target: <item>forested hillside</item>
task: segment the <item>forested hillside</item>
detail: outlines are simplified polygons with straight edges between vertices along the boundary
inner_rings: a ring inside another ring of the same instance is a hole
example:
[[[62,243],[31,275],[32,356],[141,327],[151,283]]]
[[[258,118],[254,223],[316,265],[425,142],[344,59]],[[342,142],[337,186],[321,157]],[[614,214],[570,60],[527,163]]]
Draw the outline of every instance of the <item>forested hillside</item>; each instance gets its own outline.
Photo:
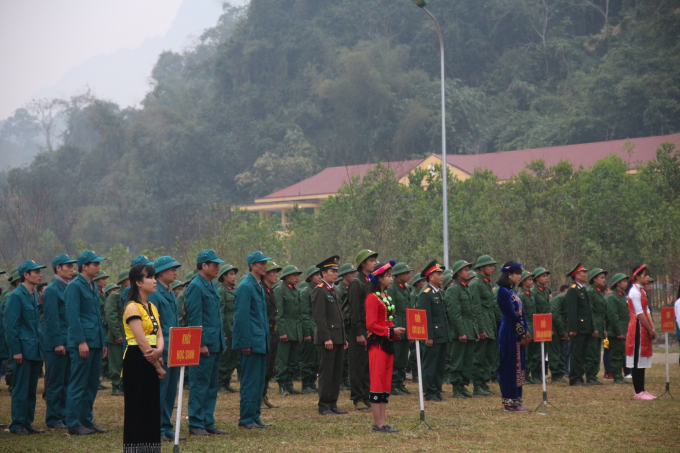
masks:
[[[9,170],[0,177],[4,190],[0,206],[0,251],[6,261],[66,249],[73,252],[75,239],[106,248],[119,243],[134,250],[144,247],[175,247],[217,232],[229,216],[228,207],[292,184],[328,166],[404,159],[439,151],[439,48],[432,22],[409,0],[253,0],[246,10],[227,6],[215,27],[206,31],[197,46],[181,54],[162,53],[151,75],[154,84],[140,109],[125,109],[87,95],[35,104],[4,122],[0,135],[2,149],[20,150],[32,133],[42,133],[50,147],[25,168]],[[445,36],[447,67],[448,153],[476,153],[674,133],[680,131],[680,2],[669,0],[433,0],[427,5],[442,25]]]

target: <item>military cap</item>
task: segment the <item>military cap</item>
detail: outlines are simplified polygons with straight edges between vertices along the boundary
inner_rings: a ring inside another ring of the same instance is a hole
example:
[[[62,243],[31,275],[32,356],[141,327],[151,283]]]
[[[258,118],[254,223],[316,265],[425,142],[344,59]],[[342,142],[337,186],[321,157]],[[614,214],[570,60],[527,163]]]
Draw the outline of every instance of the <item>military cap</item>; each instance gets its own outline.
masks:
[[[313,275],[321,272],[321,270],[315,265],[311,265],[307,270],[305,274],[305,281],[308,282]]]
[[[31,260],[27,260],[22,263],[21,263],[17,269],[17,275],[19,276],[18,279],[22,276],[27,272],[29,272],[33,270],[46,268],[46,266],[36,264],[35,261]]]
[[[547,270],[542,267],[538,267],[532,272],[532,276],[534,279],[541,275],[546,274],[550,274],[550,271]]]
[[[131,262],[130,267],[134,267],[136,265],[141,264],[148,265],[152,265],[154,264],[147,256],[143,255],[138,255],[138,256],[132,259]]]
[[[477,258],[474,268],[475,269],[477,269],[483,266],[489,265],[492,264],[499,264],[489,255],[483,255]]]
[[[207,249],[209,250],[204,250],[199,253],[197,257],[197,264],[200,264],[208,262],[214,262],[220,264],[225,262],[218,257],[214,249]]]
[[[261,251],[257,251],[252,253],[247,257],[247,263],[249,266],[255,263],[264,261],[268,261],[272,259],[273,258],[266,257]]]
[[[116,284],[120,285],[122,282],[128,279],[129,279],[129,269],[127,269],[122,271],[121,271],[118,276]]]
[[[526,270],[522,272],[520,282],[519,282],[520,284],[525,280],[530,277],[532,277],[532,274]]]
[[[470,271],[470,272],[469,276],[468,281],[470,281],[475,278],[477,277],[477,273],[474,271]]]
[[[582,270],[585,271],[589,271],[580,263],[578,263],[568,272],[566,276],[569,277],[573,277],[577,273]]]
[[[104,257],[99,256],[91,250],[88,250],[78,255],[77,261],[78,267],[90,263],[95,263],[100,262],[107,259]]]
[[[277,272],[282,270],[282,266],[279,265],[272,260],[268,260],[267,263],[267,267],[266,272],[274,271],[278,271]]]
[[[449,283],[453,280],[453,275],[451,274],[444,276],[443,284],[443,288],[446,288]]]
[[[177,268],[181,267],[181,264],[177,262],[170,256],[161,256],[153,263],[156,274],[172,268]]]
[[[105,286],[104,290],[104,294],[105,294],[114,289],[117,289],[121,287],[113,283],[109,283]]]
[[[612,287],[614,286],[621,281],[630,277],[622,273],[616,273],[612,278],[611,283],[610,283]]]
[[[464,260],[460,260],[455,262],[451,268],[451,275],[453,276],[458,272],[466,267],[470,267],[473,265],[472,264]]]
[[[230,271],[230,270],[234,270],[236,274],[237,272],[238,274],[238,268],[235,267],[229,264],[226,264],[221,267],[220,268],[218,274],[218,279],[223,275]]]
[[[452,269],[449,268],[449,269],[444,270],[443,274],[445,277],[451,275],[452,277],[453,273]]]
[[[394,276],[408,272],[412,272],[413,270],[407,263],[403,262],[398,262],[394,267],[392,271],[392,272]]]
[[[608,272],[600,268],[593,268],[588,274],[588,281],[591,282],[594,278],[600,274],[604,273],[606,276],[608,273]]]
[[[8,280],[9,282],[13,282],[15,280],[19,279],[18,268],[18,267],[11,269],[10,274]]]
[[[341,277],[348,273],[352,272],[356,272],[356,269],[352,263],[346,263],[339,267],[339,272],[338,276]]]
[[[71,258],[66,254],[61,254],[52,259],[52,267],[54,270],[58,266],[66,264],[70,264],[77,263],[77,260],[75,260]]]
[[[175,280],[170,284],[170,288],[174,290],[175,289],[179,287],[181,287],[185,285],[185,283],[179,280]]]
[[[292,274],[297,274],[299,275],[303,273],[303,271],[293,265],[289,265],[285,267],[284,267],[281,272],[280,277],[281,280],[285,277]]]
[[[240,284],[249,274],[250,273],[247,273],[243,275],[238,279],[238,283]]]
[[[338,255],[334,255],[330,257],[315,265],[315,267],[319,269],[320,270],[332,268],[338,269],[339,265],[338,263],[339,261],[339,257]]]
[[[185,277],[185,283],[187,284],[193,280],[196,276],[196,272],[197,271],[193,270],[189,272],[188,272]]]
[[[309,283],[305,281],[303,282],[302,282],[297,285],[297,289],[300,290],[304,289],[305,288],[309,287]]]
[[[426,266],[420,274],[425,279],[435,272],[442,272],[446,270],[445,266],[440,266],[435,259]]]
[[[359,252],[356,257],[356,262],[357,268],[361,266],[361,264],[369,258],[372,257],[378,257],[378,252],[376,252],[366,249],[364,249]]]
[[[96,276],[91,280],[95,281],[106,278],[109,278],[110,276],[100,269],[100,270],[97,276]]]
[[[424,279],[421,274],[422,273],[418,273],[414,275],[411,281],[411,285],[413,286]]]
[[[648,281],[648,283],[652,283],[656,282],[656,279],[652,277],[650,277]]]

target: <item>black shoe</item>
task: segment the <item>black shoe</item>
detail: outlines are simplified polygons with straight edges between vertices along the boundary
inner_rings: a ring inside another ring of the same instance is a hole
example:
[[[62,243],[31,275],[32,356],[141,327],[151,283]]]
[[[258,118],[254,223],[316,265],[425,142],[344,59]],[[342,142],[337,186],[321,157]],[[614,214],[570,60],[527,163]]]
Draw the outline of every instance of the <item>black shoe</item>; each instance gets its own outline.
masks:
[[[98,387],[98,390],[108,389],[111,388],[100,383]]]
[[[214,427],[208,428],[207,428],[204,430],[211,434],[220,435],[227,434],[227,431],[219,429],[219,428],[212,426]]]
[[[94,433],[99,433],[101,434],[106,433],[109,431],[101,428],[94,424],[93,425],[88,427],[89,429],[93,430]]]
[[[242,428],[249,429],[262,429],[263,427],[255,423],[246,424],[239,422],[238,426]]]
[[[259,426],[263,428],[265,427],[272,426],[272,424],[270,424],[264,423],[260,421],[256,421],[255,423],[259,425]]]
[[[61,422],[58,423],[53,425],[47,425],[48,428],[53,429],[63,429],[67,428],[66,425]]]
[[[21,428],[21,429],[14,431],[10,432],[13,434],[17,434],[28,435],[32,434],[30,431],[24,428]]]
[[[574,381],[569,383],[570,386],[583,386],[587,385],[580,381]]]
[[[29,425],[26,429],[32,434],[40,434],[46,432],[43,430],[37,429]]]
[[[378,427],[375,425],[373,425],[372,430],[375,431],[379,432],[383,432],[383,428],[382,427]]]
[[[319,410],[319,415],[325,416],[330,415],[336,414],[334,412],[329,409],[322,409],[324,410]]]
[[[340,410],[340,409],[336,407],[329,409],[334,413],[340,415],[348,414],[348,412],[346,411]]]
[[[400,431],[398,430],[393,428],[388,425],[383,425],[382,430],[387,433],[395,433]]]
[[[189,433],[190,431],[190,434],[198,436],[212,436],[212,434],[206,430],[202,428],[190,428]]]
[[[68,428],[68,433],[72,435],[86,435],[93,434],[95,430],[88,428],[81,425],[74,428]]]
[[[425,401],[439,402],[442,401],[435,396],[429,396],[425,398]]]
[[[161,435],[161,441],[168,442],[173,442],[174,440],[174,439],[165,435]]]
[[[586,381],[586,384],[593,385],[604,385],[603,383],[598,380],[594,379]]]

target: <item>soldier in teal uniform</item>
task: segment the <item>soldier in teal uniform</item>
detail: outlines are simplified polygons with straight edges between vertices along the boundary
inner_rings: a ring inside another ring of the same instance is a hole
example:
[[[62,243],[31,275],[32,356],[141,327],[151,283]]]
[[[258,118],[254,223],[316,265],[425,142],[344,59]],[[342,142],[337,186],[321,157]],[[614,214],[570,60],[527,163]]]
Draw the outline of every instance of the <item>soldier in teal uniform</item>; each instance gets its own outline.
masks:
[[[475,343],[478,337],[478,328],[476,322],[476,307],[471,293],[467,283],[471,263],[464,260],[458,260],[451,268],[454,282],[445,295],[445,300],[450,322],[449,323],[451,340],[450,355],[451,368],[449,372],[454,398],[471,398],[472,396],[465,387],[472,381]],[[492,393],[478,390],[477,395],[488,395]]]
[[[263,403],[268,409],[278,408],[269,399],[267,395],[270,381],[274,378],[275,374],[276,352],[278,348],[278,330],[276,324],[277,304],[273,288],[279,281],[278,273],[283,269],[272,260],[268,260],[267,265],[266,272],[261,281],[261,284],[264,290],[267,307],[267,314],[270,337],[270,347],[267,356],[267,364],[266,368],[264,390],[262,398]]]
[[[422,277],[420,273],[417,273],[411,280],[410,294],[411,306],[415,308],[417,305],[417,301],[420,291],[428,282]],[[411,372],[411,377],[414,382],[418,382],[418,372],[416,352],[415,342],[411,342],[409,346],[409,355],[408,368]],[[422,352],[423,348],[421,346],[421,361],[422,359]]]
[[[165,346],[163,353],[163,367],[166,372],[165,379],[160,380],[160,401],[161,405],[160,420],[161,440],[169,442],[174,441],[174,429],[172,421],[172,415],[178,386],[180,367],[168,367],[168,354],[170,346],[170,329],[179,327],[179,321],[177,311],[177,303],[174,293],[169,286],[177,277],[178,270],[181,265],[170,256],[161,256],[154,262],[155,278],[157,282],[156,292],[149,294],[148,299],[157,309]]]
[[[282,269],[280,276],[282,284],[273,289],[277,305],[276,323],[279,340],[276,358],[276,374],[275,379],[279,386],[279,393],[284,396],[302,393],[293,388],[293,376],[298,365],[299,355],[299,345],[303,338],[303,326],[306,322],[306,312],[300,301],[300,295],[296,287],[302,271],[292,264]]]
[[[551,294],[551,290],[549,286],[549,278],[550,272],[542,267],[537,267],[532,273],[534,284],[531,290],[534,300],[536,309],[535,314],[547,314],[551,313],[550,300]],[[538,358],[535,369],[531,369],[527,368],[527,372],[531,372],[532,376],[542,383],[542,369],[541,362],[545,360],[545,356],[541,356],[541,351],[540,344],[536,343],[538,351],[537,354]],[[529,350],[533,349],[530,343]],[[550,345],[545,345],[546,350]],[[545,368],[547,372],[548,367]]]
[[[517,292],[522,304],[523,311],[530,335],[534,338],[534,332],[533,315],[536,314],[536,304],[534,296],[531,291],[533,284],[533,279],[532,274],[527,271],[523,271]],[[533,341],[526,346],[526,364],[525,369],[526,373],[525,384],[542,384],[540,372],[536,373],[536,369],[540,369],[540,343]]]
[[[123,305],[121,302],[121,289],[129,286],[129,268],[119,273],[116,282],[117,289],[109,294],[106,299],[105,312],[108,326],[107,337],[107,343],[109,363],[109,374],[112,384],[112,396],[124,396],[121,376],[123,361],[125,335],[123,321]]]
[[[606,300],[607,308],[607,330],[609,342],[610,360],[614,384],[627,384],[622,373],[625,359],[625,348],[626,338],[630,316],[628,305],[626,289],[628,282],[628,276],[618,273],[613,276],[611,281],[612,291]]]
[[[404,262],[400,262],[395,265],[393,269],[393,284],[388,288],[389,293],[392,297],[392,303],[395,307],[393,314],[394,317],[393,322],[395,326],[406,326],[406,310],[409,308],[415,308],[411,304],[410,292],[407,285],[411,277],[411,272],[414,270]],[[391,392],[392,395],[410,394],[411,392],[405,387],[406,369],[408,363],[409,345],[409,341],[406,335],[393,342],[394,348],[394,359]]]
[[[564,376],[565,372],[565,352],[569,345],[569,337],[567,329],[567,315],[566,306],[564,302],[564,297],[569,286],[565,285],[560,287],[560,293],[553,297],[550,302],[550,312],[552,315],[552,323],[553,331],[552,340],[548,345],[549,366],[552,382],[565,382]]]
[[[496,314],[497,304],[492,285],[491,278],[495,272],[497,262],[490,255],[481,255],[474,264],[478,275],[470,281],[469,286],[475,307],[476,317],[476,322],[479,332],[479,338],[474,347],[473,374],[472,378],[474,386],[473,394],[494,394],[487,384],[495,375],[498,352],[498,347],[496,339]]]
[[[190,384],[190,392],[188,404],[189,428],[190,433],[194,435],[207,436],[215,434],[227,434],[224,430],[215,427],[214,411],[216,404],[218,389],[218,375],[221,356],[226,348],[225,337],[220,307],[220,299],[216,284],[212,283],[219,273],[220,264],[225,263],[217,255],[213,249],[201,251],[197,256],[197,275],[186,289],[186,309],[188,326],[202,326],[202,330],[199,365],[193,367]]]
[[[2,303],[1,307],[3,314],[6,307],[6,302],[10,295],[20,282],[18,272],[18,268],[13,268],[10,272],[9,276],[8,281],[10,285],[8,289],[2,294]],[[11,357],[7,361],[5,371],[5,380],[8,387],[8,390],[11,394],[13,387],[13,361]]]
[[[153,266],[153,261],[148,258],[147,256],[143,255],[139,255],[131,260],[130,269],[136,265],[141,264]],[[120,301],[121,305],[121,312],[123,312],[123,307],[127,304],[128,300],[128,295],[130,288],[129,283],[128,286],[124,287],[121,292],[121,297]]]
[[[436,261],[431,261],[420,274],[427,282],[420,292],[417,301],[417,308],[425,310],[427,317],[428,339],[425,343],[425,349],[423,353],[422,376],[424,396],[426,400],[435,402],[444,401],[442,393],[446,361],[447,344],[451,341],[448,316],[444,295],[440,288],[443,283],[443,272],[445,268],[438,265]]]
[[[35,414],[37,384],[44,356],[42,344],[43,338],[42,330],[40,326],[40,310],[36,286],[41,283],[42,277],[40,272],[45,266],[39,265],[30,259],[22,263],[18,268],[19,279],[21,283],[12,293],[7,300],[5,316],[6,328],[6,337],[11,355],[14,361],[14,374],[15,380],[12,392],[11,409],[12,421],[9,431],[14,434],[36,434],[45,432],[32,426]]]
[[[0,307],[0,370],[1,370],[3,362],[7,361],[10,357],[9,353],[9,349],[6,340],[5,336],[4,319],[4,314],[2,309]],[[0,428],[4,428],[6,425],[0,422]],[[5,271],[0,270],[0,275],[5,274]]]
[[[598,335],[593,323],[590,302],[585,285],[588,280],[588,270],[579,263],[567,274],[574,282],[567,291],[565,295],[565,303],[567,310],[567,329],[569,333],[571,345],[570,352],[570,365],[569,380],[571,386],[587,385],[583,380],[583,376],[586,371],[586,364],[587,352]]]
[[[338,277],[339,279],[336,284],[337,292],[337,297],[341,305],[342,312],[345,330],[345,332],[349,332],[350,324],[348,293],[349,285],[356,275],[356,267],[351,263],[346,263],[340,266]],[[341,390],[350,390],[349,375],[349,354],[345,353],[343,356],[343,370]]]
[[[321,271],[315,266],[311,266],[307,269],[305,282],[309,285],[300,290],[300,298],[303,309],[306,310],[306,324],[303,328],[303,334],[304,340],[301,345],[300,362],[300,372],[302,384],[302,393],[313,393],[319,391],[316,384],[318,369],[318,363],[317,348],[312,341],[312,337],[316,328],[312,312],[311,294],[313,290],[321,281]]]
[[[226,337],[226,350],[221,359],[218,381],[220,386],[219,391],[222,392],[234,393],[239,391],[230,386],[231,378],[238,364],[240,357],[240,351],[232,349],[232,333],[233,319],[235,308],[236,276],[239,269],[229,264],[225,264],[220,269],[218,276],[218,292],[220,295],[220,302],[225,335]]]
[[[65,423],[64,425],[68,384],[70,379],[70,358],[66,349],[67,345],[68,325],[64,295],[67,286],[72,279],[73,269],[73,264],[78,262],[65,254],[60,254],[52,260],[52,266],[55,276],[53,281],[48,285],[43,294],[43,302],[44,324],[43,328],[44,340],[43,344],[46,367],[46,411],[45,420],[47,427],[55,429],[66,429]]]
[[[68,324],[67,348],[71,358],[71,379],[69,383],[66,408],[66,425],[71,435],[81,435],[108,432],[94,424],[92,411],[98,388],[102,357],[107,354],[106,337],[102,320],[99,295],[97,285],[93,280],[99,273],[100,262],[106,259],[89,250],[80,254],[77,259],[79,275],[68,285],[64,295]]]
[[[606,324],[606,301],[604,291],[607,272],[600,268],[596,268],[589,272],[588,277],[589,285],[586,290],[590,303],[592,320],[594,332],[597,332],[597,337],[593,338],[590,343],[589,348],[586,352],[586,383],[593,385],[604,385],[597,378],[600,369],[600,365],[602,354],[602,341],[607,337]]]
[[[107,273],[100,269],[99,274],[93,280],[96,284],[98,288],[100,301],[100,309],[102,317],[102,321],[106,332],[108,331],[108,327],[105,312],[106,295],[104,290],[108,283],[108,278],[110,277]],[[107,380],[109,375],[108,354],[107,357],[103,357],[102,360],[101,377]],[[101,378],[98,389],[99,388],[100,390],[109,388],[101,383]]]

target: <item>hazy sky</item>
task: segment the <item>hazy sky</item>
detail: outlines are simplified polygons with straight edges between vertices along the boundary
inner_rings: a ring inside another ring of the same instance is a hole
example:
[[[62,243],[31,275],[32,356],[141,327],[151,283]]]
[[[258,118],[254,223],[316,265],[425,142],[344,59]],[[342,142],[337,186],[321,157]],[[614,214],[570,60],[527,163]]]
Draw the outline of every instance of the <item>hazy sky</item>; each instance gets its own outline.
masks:
[[[0,119],[4,118],[27,101],[37,91],[56,82],[71,68],[80,64],[94,56],[113,52],[120,49],[139,47],[145,39],[164,35],[168,30],[183,0],[0,0],[0,105]],[[235,0],[232,4],[242,4],[243,0]]]

